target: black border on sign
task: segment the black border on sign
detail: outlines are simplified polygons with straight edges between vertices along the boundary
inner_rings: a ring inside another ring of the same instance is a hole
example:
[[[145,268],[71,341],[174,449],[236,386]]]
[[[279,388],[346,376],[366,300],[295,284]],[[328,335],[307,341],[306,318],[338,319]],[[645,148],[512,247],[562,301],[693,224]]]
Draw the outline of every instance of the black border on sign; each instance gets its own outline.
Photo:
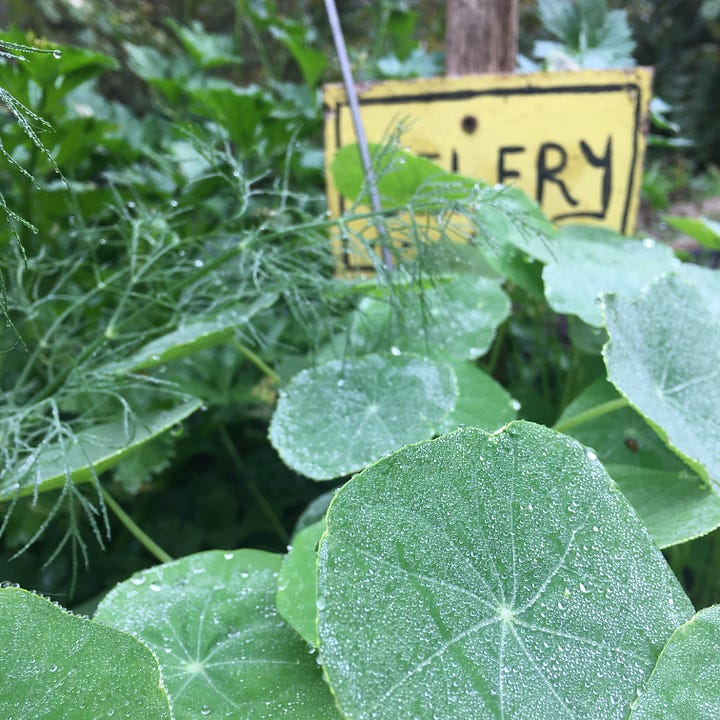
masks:
[[[641,88],[637,82],[600,85],[581,85],[541,87],[497,88],[485,90],[469,90],[411,93],[389,97],[359,98],[360,106],[382,104],[391,105],[409,102],[429,103],[440,100],[465,100],[483,96],[498,96],[560,94],[602,94],[614,92],[633,92],[635,97],[635,109],[632,157],[622,220],[621,232],[626,233],[631,198],[633,193],[635,168],[638,157],[638,136],[640,129]],[[335,103],[335,149],[341,148],[340,111],[349,104],[345,101]],[[343,262],[347,270],[359,271],[374,270],[372,265],[357,266],[349,264],[348,240],[342,240],[343,246],[342,252]],[[345,212],[345,200],[338,191],[340,212]]]

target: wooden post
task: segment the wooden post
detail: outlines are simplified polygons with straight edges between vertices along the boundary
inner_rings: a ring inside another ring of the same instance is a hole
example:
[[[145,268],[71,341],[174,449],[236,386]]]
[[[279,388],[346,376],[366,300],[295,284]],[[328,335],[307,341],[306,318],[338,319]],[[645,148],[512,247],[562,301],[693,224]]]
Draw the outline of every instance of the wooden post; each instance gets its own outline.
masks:
[[[460,75],[473,73],[506,72],[514,72],[517,49],[518,21],[518,0],[448,0],[447,7],[446,34],[446,75]]]

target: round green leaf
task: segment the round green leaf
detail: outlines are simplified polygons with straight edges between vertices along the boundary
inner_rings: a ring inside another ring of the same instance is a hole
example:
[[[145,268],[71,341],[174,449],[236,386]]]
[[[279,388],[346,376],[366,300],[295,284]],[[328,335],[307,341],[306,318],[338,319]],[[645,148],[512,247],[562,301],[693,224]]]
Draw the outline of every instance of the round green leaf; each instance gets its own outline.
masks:
[[[687,263],[682,263],[679,269],[678,274],[699,290],[706,305],[706,311],[715,316],[720,316],[720,270]]]
[[[645,690],[639,698],[629,720],[713,720],[720,717],[720,666],[717,661],[720,656],[720,606],[717,605],[699,612],[672,635],[661,655]]]
[[[574,440],[532,423],[516,422],[492,435],[471,427],[394,453],[353,478],[339,491],[328,510],[327,529],[319,550],[318,627],[323,666],[342,713],[355,719],[463,720],[578,717],[587,720],[624,718],[672,631],[692,614],[693,608],[640,522],[596,459]]]
[[[276,603],[279,614],[297,631],[308,644],[314,646],[318,645],[316,622],[317,572],[317,547],[321,536],[326,528],[324,519],[300,531],[295,537],[293,543],[284,559],[279,573]]]
[[[666,275],[648,286],[638,298],[632,300],[612,295],[604,299],[606,325],[610,339],[603,352],[610,380],[631,403],[650,423],[662,438],[720,492],[720,316],[708,312],[700,291],[674,275]]]
[[[496,329],[510,314],[510,300],[500,286],[500,280],[479,276],[459,275],[421,292],[411,286],[400,295],[401,311],[393,310],[388,300],[364,299],[354,318],[351,338],[354,348],[376,351],[381,350],[388,351],[393,347],[406,351],[433,356],[444,354],[463,360],[473,360],[485,354],[492,343]]]
[[[590,385],[567,407],[557,424],[557,429],[562,429],[593,450],[645,524],[658,547],[665,548],[707,534],[720,525],[720,498],[668,448],[637,412],[628,406],[607,413],[593,415],[599,410],[622,399],[610,382],[603,378]]]
[[[552,224],[542,212],[536,203],[517,187],[494,186],[480,189],[476,196],[475,213],[473,224],[480,236],[479,242],[500,236],[530,257],[544,263],[552,262],[556,252],[554,239],[556,232]]]
[[[665,548],[703,536],[720,527],[720,498],[692,471],[669,472],[650,468],[622,465],[609,465],[605,468],[641,518],[658,547]]]
[[[559,313],[574,314],[590,325],[600,327],[604,323],[598,298],[604,292],[612,292],[635,297],[643,286],[655,277],[679,267],[680,263],[674,256],[671,248],[650,239],[640,240],[626,238],[608,229],[578,225],[572,225],[561,228],[553,247],[554,259],[546,267],[543,273],[546,297],[552,308]]]
[[[454,409],[446,418],[441,428],[441,432],[447,432],[463,425],[480,427],[484,429],[493,430],[515,419],[520,405],[494,379],[474,364],[464,361],[450,361],[450,365],[455,373],[458,385],[458,400]]]
[[[600,378],[587,387],[566,407],[556,425],[556,429],[565,432],[593,450],[604,465],[623,465],[681,472],[688,467],[672,452],[647,423],[640,414],[623,402],[622,397],[606,378]],[[602,408],[623,404],[610,412],[601,412]]]
[[[154,650],[159,660],[177,720],[195,720],[206,716],[263,719],[317,720],[337,717],[331,694],[322,679],[318,665],[301,638],[278,617],[275,605],[276,580],[281,560],[280,556],[253,550],[233,552],[212,551],[194,555],[138,573],[112,590],[100,604],[95,619],[136,634]]]
[[[331,479],[359,470],[386,454],[408,443],[432,437],[456,402],[457,389],[453,372],[446,366],[421,357],[369,355],[358,359],[334,361],[300,372],[281,392],[270,426],[270,440],[288,466],[316,480]]]
[[[169,720],[173,717],[168,696],[163,685],[157,659],[148,647],[127,634],[71,614],[44,598],[13,586],[0,589],[0,716],[5,720],[57,720],[61,718],[76,720],[94,720],[113,717],[140,720]]]

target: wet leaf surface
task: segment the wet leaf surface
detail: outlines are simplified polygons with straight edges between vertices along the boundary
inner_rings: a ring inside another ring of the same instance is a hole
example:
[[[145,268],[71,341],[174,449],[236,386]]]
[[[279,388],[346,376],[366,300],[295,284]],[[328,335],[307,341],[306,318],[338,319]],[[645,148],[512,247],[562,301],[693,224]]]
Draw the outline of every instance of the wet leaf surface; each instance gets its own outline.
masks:
[[[270,426],[269,438],[287,465],[309,477],[319,480],[336,478],[361,469],[372,462],[408,443],[430,438],[441,425],[448,412],[454,408],[457,395],[456,382],[451,368],[428,359],[407,355],[389,356],[369,355],[356,359],[333,361],[299,372],[282,391]]]
[[[607,229],[574,225],[563,227],[558,234],[553,245],[555,257],[545,268],[543,275],[547,300],[555,312],[576,315],[591,326],[601,327],[604,321],[598,297],[605,291],[635,297],[646,283],[658,276],[678,268],[680,264],[669,247],[649,239],[643,240],[629,239]]]
[[[137,634],[154,650],[159,660],[177,720],[194,720],[218,717],[302,720],[334,719],[338,717],[329,691],[322,679],[319,666],[304,641],[276,614],[275,597],[281,556],[254,550],[241,550],[234,552],[208,551],[138,573],[112,590],[99,606],[95,619]]]
[[[43,597],[15,587],[0,588],[0,675],[0,716],[5,720],[32,720],[70,718],[77,720],[96,720],[100,718],[131,718],[135,720],[169,720],[173,717],[168,696],[163,686],[157,660],[148,647],[127,634],[71,614]]]
[[[646,687],[630,716],[630,720],[711,720],[720,716],[720,668],[718,661],[720,654],[720,606],[714,606],[699,612],[673,634],[668,642]]]
[[[327,514],[328,531],[320,546],[317,608],[323,665],[342,712],[349,717],[395,720],[577,717],[606,720],[625,717],[670,634],[694,612],[692,606],[641,523],[598,462],[576,441],[538,425],[518,421],[492,435],[470,428],[400,450],[352,479],[338,492]]]
[[[720,491],[720,315],[709,313],[701,290],[673,274],[662,277],[647,287],[637,299],[627,299],[614,295],[607,296],[604,301],[606,324],[610,339],[603,352],[610,380],[640,413],[645,417],[667,444],[685,459],[716,491]]]

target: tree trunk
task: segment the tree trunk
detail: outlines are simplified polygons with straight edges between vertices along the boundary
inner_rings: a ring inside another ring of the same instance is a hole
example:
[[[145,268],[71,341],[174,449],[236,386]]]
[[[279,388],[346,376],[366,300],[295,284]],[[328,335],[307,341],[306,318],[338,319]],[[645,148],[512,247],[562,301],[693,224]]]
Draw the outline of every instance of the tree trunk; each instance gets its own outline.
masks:
[[[494,72],[514,72],[517,50],[518,18],[518,9],[517,0],[448,0],[447,7],[446,38],[446,74],[453,75]]]

